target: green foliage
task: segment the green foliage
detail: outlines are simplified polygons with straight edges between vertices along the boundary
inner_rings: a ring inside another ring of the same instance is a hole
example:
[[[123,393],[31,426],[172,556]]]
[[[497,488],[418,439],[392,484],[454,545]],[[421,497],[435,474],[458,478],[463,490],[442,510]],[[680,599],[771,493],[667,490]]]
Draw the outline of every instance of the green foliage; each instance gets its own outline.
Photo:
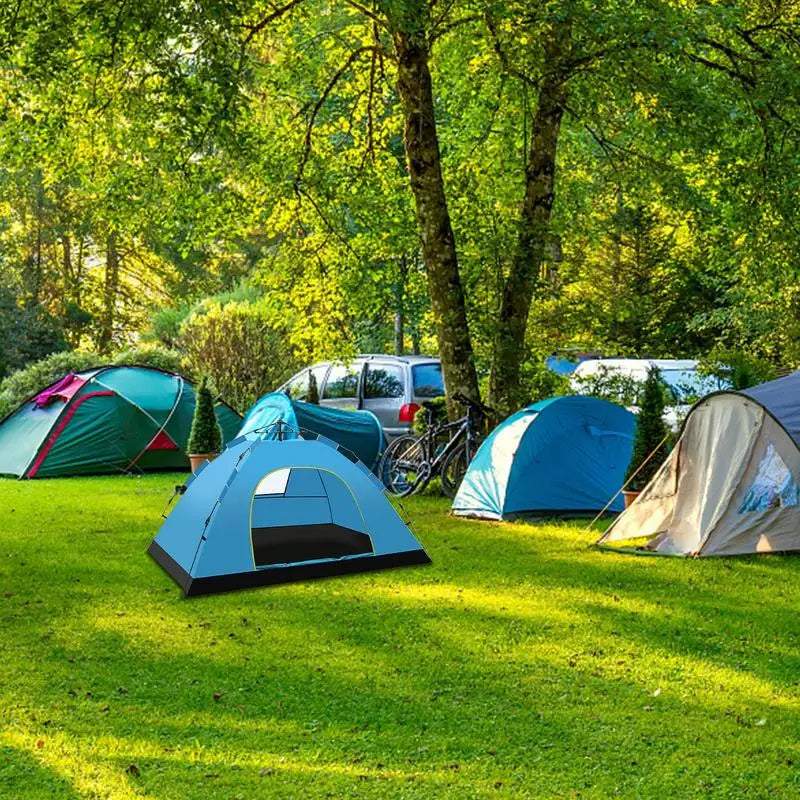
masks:
[[[186,304],[176,307],[167,307],[158,309],[151,314],[148,328],[143,333],[143,340],[148,341],[154,341],[170,348],[177,348],[180,344],[180,328],[191,310]]]
[[[194,455],[206,455],[219,453],[222,441],[222,434],[216,417],[214,400],[209,384],[208,377],[204,375],[195,393],[195,406],[190,434],[187,446],[188,453]]]
[[[18,306],[10,290],[0,288],[0,378],[33,362],[38,360],[51,353],[67,349],[61,323],[40,306],[32,305],[22,308]]]
[[[402,321],[405,349],[434,350],[432,316],[403,144],[391,30],[412,31],[434,44],[431,63],[444,178],[478,370],[488,375],[503,286],[516,247],[532,121],[542,77],[563,71],[569,95],[557,149],[555,198],[526,338],[544,351],[571,342],[626,356],[697,356],[717,345],[744,351],[779,368],[800,364],[800,299],[795,261],[800,245],[800,160],[795,6],[759,2],[599,4],[553,0],[533,15],[523,2],[488,5],[477,13],[466,4],[449,4],[430,16],[420,4],[373,4],[365,13],[356,4],[288,3],[284,15],[265,2],[178,4],[167,13],[150,0],[121,7],[30,0],[0,19],[4,64],[0,77],[0,97],[9,98],[0,129],[0,252],[4,280],[17,305],[58,320],[69,346],[91,350],[100,341],[121,348],[138,341],[153,305],[175,307],[155,314],[147,336],[178,350],[187,309],[203,302],[264,304],[270,326],[299,360],[350,356],[359,348],[392,350],[395,319]],[[546,61],[554,25],[569,27],[571,57],[554,65]],[[533,357],[522,366],[530,400],[552,392]],[[34,349],[5,359],[0,374],[61,345],[30,339]],[[22,328],[0,324],[4,342]],[[111,240],[119,259],[107,258]]]
[[[110,364],[145,366],[173,373],[182,374],[190,379],[194,373],[184,368],[183,357],[180,352],[165,347],[152,344],[141,344],[120,351],[112,357]]]
[[[765,359],[738,350],[722,349],[716,349],[701,361],[698,366],[698,373],[715,377],[721,380],[730,382],[730,388],[737,390],[745,389],[776,378],[777,373],[773,365]]]
[[[285,332],[272,326],[273,314],[263,303],[230,302],[225,305],[210,301],[203,304],[202,311],[193,312],[181,326],[181,341],[185,356],[184,365],[195,374],[203,373],[208,374],[221,395],[235,408],[245,411],[261,395],[274,389],[297,370],[298,365],[286,343]]]
[[[81,798],[253,798],[455,800],[470,798],[643,798],[797,800],[797,620],[800,615],[800,558],[782,556],[694,560],[605,554],[587,546],[594,538],[582,524],[496,524],[452,518],[447,501],[423,496],[402,501],[405,510],[432,559],[431,565],[184,600],[178,588],[145,553],[166,502],[182,475],[0,481],[0,606],[2,610],[0,796],[13,800],[77,800]],[[71,536],[42,536],[42,530],[59,530],[67,519]]]
[[[52,354],[25,368],[12,373],[0,382],[0,416],[5,416],[23,402],[71,372],[75,372],[95,367],[103,363],[102,359],[95,354],[76,351],[66,351]]]
[[[523,363],[520,376],[523,389],[523,394],[528,404],[535,403],[550,397],[571,394],[572,391],[568,377],[554,372],[548,368],[540,357],[531,357]]]
[[[638,405],[642,391],[642,383],[631,376],[601,365],[596,372],[586,375],[579,375],[571,377],[577,393],[596,397],[625,406]],[[659,380],[663,396],[665,387]]]
[[[640,491],[652,478],[660,467],[668,451],[666,439],[669,431],[663,418],[664,412],[664,387],[657,367],[651,367],[644,385],[637,420],[632,458],[626,476],[626,482],[632,478],[629,488]]]
[[[12,373],[0,382],[0,417],[5,416],[23,402],[71,372],[76,372],[110,364],[148,366],[171,372],[181,372],[181,355],[154,345],[144,345],[122,351],[111,359],[94,353],[79,351],[68,351],[51,354],[25,368]]]
[[[423,435],[428,430],[428,417],[431,416],[430,423],[433,427],[447,421],[446,397],[438,397],[425,401],[431,405],[430,414],[428,409],[424,408],[420,408],[415,415],[412,424],[412,428],[413,432],[419,435]]]

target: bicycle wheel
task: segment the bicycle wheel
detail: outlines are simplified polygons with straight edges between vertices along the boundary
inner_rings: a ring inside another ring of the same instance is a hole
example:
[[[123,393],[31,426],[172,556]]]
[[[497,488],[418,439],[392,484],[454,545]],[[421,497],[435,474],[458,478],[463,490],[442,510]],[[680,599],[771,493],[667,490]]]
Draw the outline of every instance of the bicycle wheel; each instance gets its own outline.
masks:
[[[430,479],[430,464],[427,457],[425,443],[422,438],[409,434],[395,439],[386,449],[379,464],[378,475],[389,492],[400,497],[406,497],[423,488]]]
[[[469,460],[466,453],[466,445],[462,444],[451,452],[447,457],[441,467],[441,479],[442,491],[445,496],[452,500],[455,496],[466,472],[469,465]]]

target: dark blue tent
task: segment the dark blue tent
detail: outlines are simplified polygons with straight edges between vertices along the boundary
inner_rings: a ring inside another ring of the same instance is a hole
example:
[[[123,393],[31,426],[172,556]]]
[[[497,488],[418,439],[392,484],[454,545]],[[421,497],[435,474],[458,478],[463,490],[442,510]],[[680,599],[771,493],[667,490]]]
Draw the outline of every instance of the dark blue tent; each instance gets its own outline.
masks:
[[[343,455],[332,441],[297,439],[284,441],[242,437],[231,443],[215,461],[207,463],[185,484],[186,490],[152,543],[148,551],[189,595],[430,562],[429,557],[385,496],[381,482],[362,464]]]
[[[800,447],[800,392],[800,370],[786,376],[746,389],[741,392],[755,400],[771,414],[773,418],[779,422],[795,443]]]
[[[278,438],[277,422],[282,420],[287,426],[281,426],[281,438],[295,438],[303,431],[308,431],[334,441],[353,453],[362,462],[374,470],[384,446],[383,432],[378,418],[370,412],[333,408],[292,400],[281,391],[262,396],[250,409],[238,433],[241,436],[257,433],[260,438]]]
[[[451,506],[456,515],[495,519],[504,519],[528,515],[554,515],[586,514],[602,510],[623,484],[624,476],[632,455],[635,417],[622,406],[584,395],[552,398],[530,406],[514,414],[498,426],[484,442],[469,467]],[[610,507],[610,511],[622,511],[623,504],[621,496]]]

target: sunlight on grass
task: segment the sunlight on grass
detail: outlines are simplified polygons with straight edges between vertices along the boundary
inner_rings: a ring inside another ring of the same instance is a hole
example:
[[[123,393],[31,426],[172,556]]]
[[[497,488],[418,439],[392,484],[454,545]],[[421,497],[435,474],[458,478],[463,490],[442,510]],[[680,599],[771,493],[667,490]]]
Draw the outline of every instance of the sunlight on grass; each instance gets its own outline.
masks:
[[[4,523],[0,528],[1,683],[0,798],[126,798],[345,797],[362,798],[583,797],[797,797],[800,702],[799,558],[779,557],[699,561],[628,557],[587,547],[594,535],[568,524],[486,524],[449,518],[446,503],[432,497],[406,501],[417,532],[433,559],[432,565],[187,600],[144,552],[177,477],[153,475],[146,479],[92,479],[24,484],[0,481]],[[69,534],[52,534],[54,519],[68,520]]]

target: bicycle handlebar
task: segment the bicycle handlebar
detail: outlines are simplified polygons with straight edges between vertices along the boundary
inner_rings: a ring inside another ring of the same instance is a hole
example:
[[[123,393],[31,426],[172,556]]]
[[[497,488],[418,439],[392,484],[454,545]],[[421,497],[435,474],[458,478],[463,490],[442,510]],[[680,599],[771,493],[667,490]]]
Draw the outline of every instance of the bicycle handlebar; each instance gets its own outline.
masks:
[[[454,401],[463,405],[477,409],[487,416],[493,416],[495,413],[494,409],[490,408],[479,401],[474,400],[461,393],[457,393],[452,396]]]

